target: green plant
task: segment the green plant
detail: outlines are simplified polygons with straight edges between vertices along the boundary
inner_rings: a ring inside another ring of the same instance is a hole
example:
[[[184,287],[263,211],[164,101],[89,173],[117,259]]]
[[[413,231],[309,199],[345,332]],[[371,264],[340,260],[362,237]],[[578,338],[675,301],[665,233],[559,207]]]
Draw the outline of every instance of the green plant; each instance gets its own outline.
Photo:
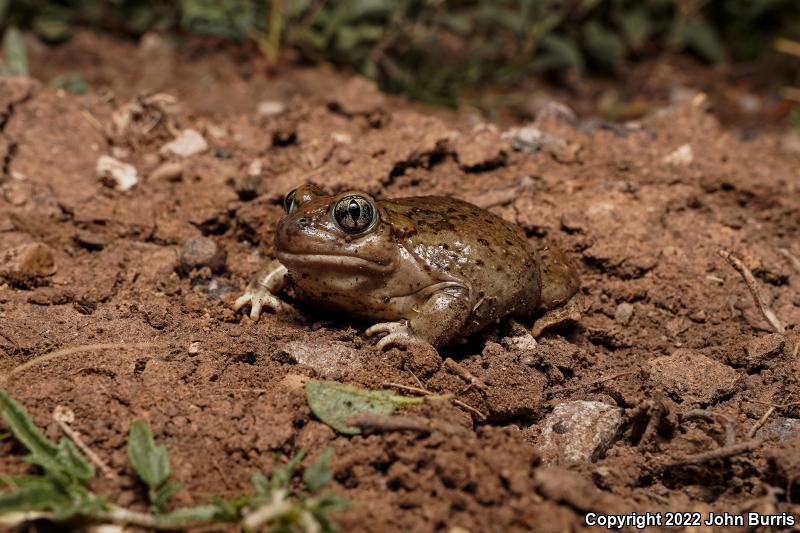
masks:
[[[347,66],[381,82],[384,88],[434,103],[454,103],[465,91],[487,84],[511,84],[532,75],[568,69],[615,73],[630,59],[665,50],[687,51],[710,63],[731,59],[750,59],[770,51],[775,36],[800,40],[800,4],[795,0],[345,0],[182,0],[175,2],[158,2],[154,0],[0,0],[0,24],[32,30],[49,43],[67,38],[75,27],[88,27],[134,36],[150,30],[203,34],[254,42],[272,64],[276,63],[280,47],[297,50],[305,59]]]
[[[334,478],[330,467],[333,455],[332,449],[326,449],[313,465],[303,471],[302,483],[296,491],[291,489],[293,479],[305,454],[303,450],[281,467],[276,469],[271,479],[259,474],[253,475],[254,494],[245,494],[232,501],[218,499],[206,505],[165,511],[164,507],[170,496],[180,489],[180,485],[170,482],[171,472],[169,456],[165,446],[157,445],[149,428],[142,420],[131,423],[127,447],[129,460],[138,477],[147,485],[153,513],[142,513],[117,506],[88,488],[85,483],[94,476],[94,468],[84,459],[71,440],[63,438],[56,444],[48,440],[33,423],[23,408],[0,388],[0,414],[9,426],[12,435],[28,450],[26,461],[38,467],[41,472],[33,475],[0,475],[0,487],[8,490],[0,494],[0,518],[16,513],[36,513],[36,517],[58,522],[77,519],[92,522],[108,522],[137,525],[142,527],[172,529],[217,522],[236,522],[248,529],[330,533],[336,529],[328,514],[346,508],[347,502],[333,495],[319,492]]]

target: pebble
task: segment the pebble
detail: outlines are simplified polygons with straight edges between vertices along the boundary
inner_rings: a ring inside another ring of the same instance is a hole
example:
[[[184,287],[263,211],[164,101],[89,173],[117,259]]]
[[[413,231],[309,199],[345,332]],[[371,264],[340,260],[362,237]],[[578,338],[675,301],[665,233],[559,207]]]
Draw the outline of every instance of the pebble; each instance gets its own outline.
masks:
[[[615,311],[615,315],[614,317],[616,322],[622,325],[628,325],[632,317],[634,311],[634,307],[630,303],[624,302],[618,305]]]
[[[662,389],[673,399],[689,404],[701,406],[710,405],[724,396],[732,393],[738,382],[738,374],[734,369],[707,357],[701,353],[686,349],[678,349],[670,355],[656,358],[650,361],[647,365],[651,381],[658,387]]]
[[[120,161],[108,155],[101,155],[98,159],[96,167],[96,173],[101,182],[120,191],[127,191],[134,187],[138,182],[138,174],[137,170],[134,166]]]
[[[281,115],[286,111],[286,106],[283,102],[279,101],[263,101],[258,104],[257,108],[257,112],[259,116],[266,117],[273,117]]]
[[[288,342],[278,348],[274,355],[276,359],[289,363],[306,365],[314,369],[319,377],[326,379],[340,379],[363,366],[363,359],[358,351],[345,344],[333,343],[325,343],[297,340]]]
[[[534,154],[542,148],[549,145],[566,145],[566,141],[560,137],[544,132],[538,128],[530,126],[524,127],[512,128],[504,132],[501,137],[510,141],[512,146],[515,150]]]
[[[758,430],[755,436],[758,438],[776,438],[780,440],[792,440],[797,438],[800,433],[800,419],[795,418],[779,417],[774,423],[766,425]]]
[[[784,335],[778,333],[774,333],[761,336],[754,339],[746,346],[747,363],[750,368],[760,366],[767,359],[775,357],[783,351],[786,340]]]
[[[106,244],[106,240],[102,235],[86,230],[78,230],[75,236],[76,243],[85,249],[95,251],[102,250]]]
[[[199,269],[204,267],[208,267],[215,272],[222,272],[225,268],[226,253],[216,242],[209,238],[205,237],[190,238],[185,242],[178,255],[180,270],[186,273],[194,269]]]
[[[173,155],[181,157],[189,157],[203,152],[208,149],[208,145],[203,136],[197,131],[193,129],[186,129],[181,132],[179,136],[161,147],[160,152],[162,156],[168,156]]]
[[[684,144],[671,153],[666,155],[662,160],[665,163],[681,166],[687,166],[693,162],[693,150],[690,144]]]
[[[47,245],[42,243],[32,243],[15,247],[4,251],[0,257],[0,272],[12,273],[18,275],[28,277],[45,277],[55,274],[56,268],[53,249]]]
[[[165,162],[158,166],[150,173],[149,178],[152,181],[161,181],[176,182],[181,181],[184,170],[184,165],[179,162]]]
[[[621,408],[594,401],[572,401],[558,404],[545,422],[541,432],[542,442],[540,452],[545,459],[554,464],[587,462],[598,460],[617,439],[623,420],[623,412]]]

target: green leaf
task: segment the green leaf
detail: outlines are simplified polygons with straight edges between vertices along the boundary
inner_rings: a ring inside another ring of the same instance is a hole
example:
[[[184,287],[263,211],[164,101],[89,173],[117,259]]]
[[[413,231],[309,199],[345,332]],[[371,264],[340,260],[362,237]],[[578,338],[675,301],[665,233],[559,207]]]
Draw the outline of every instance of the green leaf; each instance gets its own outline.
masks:
[[[64,509],[70,507],[71,501],[64,491],[62,487],[56,484],[50,479],[42,477],[38,483],[29,483],[8,494],[0,494],[0,515],[14,512],[47,511],[58,509]]]
[[[584,25],[584,41],[587,54],[602,68],[613,71],[618,67],[625,54],[625,47],[620,38],[614,33],[598,22],[593,20]]]
[[[269,480],[262,473],[256,473],[251,476],[251,482],[254,487],[256,491],[257,495],[266,495],[269,491]]]
[[[615,19],[616,23],[623,32],[629,45],[635,48],[640,47],[653,34],[653,23],[650,17],[650,14],[645,6],[639,5],[629,10],[620,12]]]
[[[55,514],[57,519],[63,519],[78,515],[91,515],[105,506],[106,500],[92,493],[83,487],[78,485],[64,486],[52,478],[41,476],[16,476],[5,480],[10,485],[14,486],[16,491],[6,494],[0,494],[0,515],[13,512],[44,511],[49,511]]]
[[[305,386],[307,400],[312,411],[318,419],[327,424],[337,431],[344,434],[360,434],[360,429],[348,425],[347,420],[354,415],[361,413],[371,413],[385,415],[391,414],[397,406],[419,404],[424,402],[424,398],[420,397],[412,398],[400,396],[388,390],[375,391],[353,387],[336,382],[328,382],[309,380]]]
[[[171,475],[171,469],[167,451],[164,445],[156,446],[152,433],[146,423],[140,419],[130,424],[129,436],[127,446],[127,451],[130,462],[138,476],[152,489],[156,489],[165,483]]]
[[[53,477],[63,484],[68,485],[78,480],[86,480],[94,475],[94,468],[82,458],[72,442],[67,439],[62,439],[57,446],[47,439],[34,424],[25,410],[1,388],[0,390],[0,413],[10,428],[16,439],[26,447],[30,453],[25,459],[29,462],[39,466],[49,475]]]
[[[542,57],[537,59],[537,65],[541,71],[556,70],[568,68],[573,68],[579,70],[583,70],[584,66],[583,58],[579,49],[573,41],[567,38],[555,35],[549,35],[543,39],[541,45]]]
[[[717,63],[722,62],[725,58],[725,50],[715,29],[705,21],[697,19],[681,19],[676,22],[673,40],[678,46],[689,49],[705,60],[712,63]]]
[[[46,41],[53,42],[62,41],[68,37],[70,33],[70,26],[63,18],[46,14],[34,18],[32,25],[33,30],[37,36]]]
[[[87,480],[93,477],[95,473],[94,467],[89,463],[83,459],[73,442],[63,437],[59,442],[56,460],[63,466],[65,470],[73,479],[82,481]]]
[[[177,483],[165,483],[158,488],[153,496],[152,502],[156,508],[161,509],[169,498],[181,489],[181,484]]]
[[[303,479],[307,489],[313,494],[323,487],[328,484],[333,480],[333,473],[331,469],[331,464],[334,452],[332,447],[326,447],[315,463],[304,471],[303,475]]]
[[[7,74],[12,75],[27,76],[29,71],[28,66],[27,52],[22,34],[16,27],[11,26],[6,29],[3,38],[3,48],[4,64]]]
[[[72,72],[63,74],[55,78],[52,82],[53,86],[74,94],[82,94],[86,92],[88,88],[88,84],[81,74],[76,72]]]
[[[4,25],[9,6],[10,6],[10,0],[0,0],[0,25]]]
[[[301,450],[283,466],[275,470],[272,476],[271,483],[271,490],[275,490],[285,488],[289,483],[301,461],[305,456],[305,450]]]

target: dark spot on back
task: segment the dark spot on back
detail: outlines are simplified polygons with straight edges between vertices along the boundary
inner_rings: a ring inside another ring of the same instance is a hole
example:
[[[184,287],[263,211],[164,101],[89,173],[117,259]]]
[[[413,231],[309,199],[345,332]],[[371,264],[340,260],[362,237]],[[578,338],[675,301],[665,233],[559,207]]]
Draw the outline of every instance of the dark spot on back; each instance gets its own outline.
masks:
[[[507,239],[505,241],[507,245],[512,246],[513,244],[513,242],[511,240]]]
[[[486,239],[480,238],[479,237],[478,242],[481,244],[485,246],[489,246],[489,242]]]

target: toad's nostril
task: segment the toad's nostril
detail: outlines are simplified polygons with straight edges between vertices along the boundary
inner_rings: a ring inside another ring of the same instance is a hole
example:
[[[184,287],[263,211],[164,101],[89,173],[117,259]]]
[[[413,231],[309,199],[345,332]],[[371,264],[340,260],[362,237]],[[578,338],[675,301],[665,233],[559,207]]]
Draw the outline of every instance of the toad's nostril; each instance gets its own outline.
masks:
[[[304,228],[309,225],[310,221],[310,219],[306,217],[302,217],[302,218],[297,219],[296,223],[298,227],[303,228]]]

